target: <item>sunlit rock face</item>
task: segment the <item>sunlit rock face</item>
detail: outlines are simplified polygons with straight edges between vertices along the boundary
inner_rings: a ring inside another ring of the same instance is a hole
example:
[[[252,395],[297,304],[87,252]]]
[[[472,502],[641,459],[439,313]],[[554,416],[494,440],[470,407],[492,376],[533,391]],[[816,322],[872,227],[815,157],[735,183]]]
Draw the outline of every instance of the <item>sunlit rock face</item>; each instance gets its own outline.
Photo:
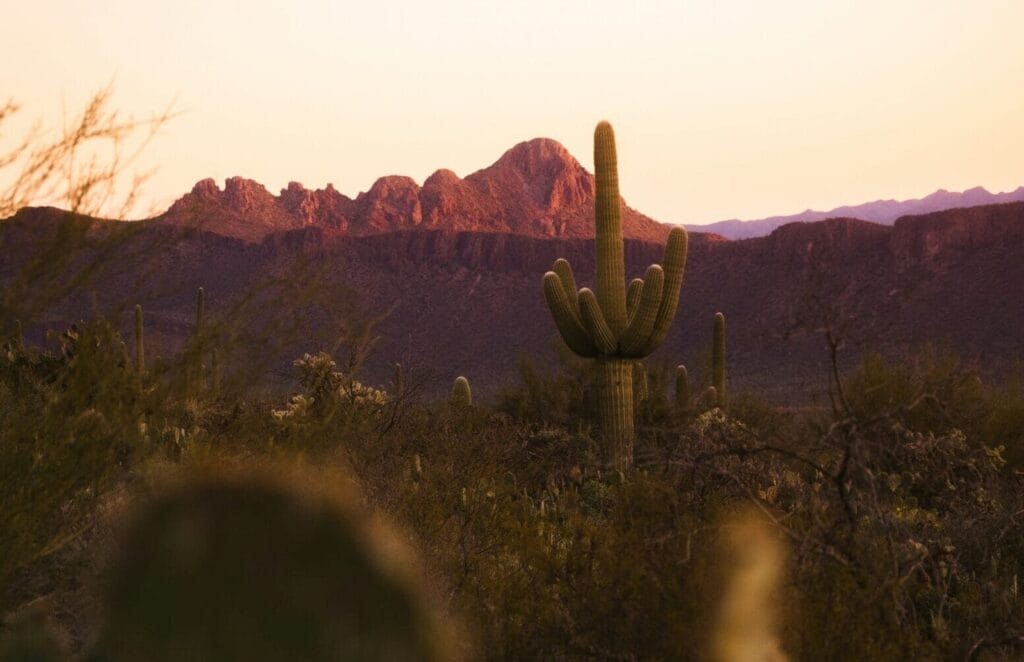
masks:
[[[199,227],[207,231],[258,243],[271,233],[305,227],[318,227],[332,234],[362,236],[418,228],[505,233],[537,237],[589,238],[594,234],[593,215],[594,179],[562,145],[553,140],[540,138],[515,145],[490,166],[460,179],[452,170],[440,169],[426,179],[422,187],[407,176],[384,176],[352,200],[328,184],[325,189],[311,190],[293,181],[275,197],[259,183],[239,177],[228,178],[222,191],[212,178],[200,181],[159,218],[171,224]],[[670,229],[623,204],[623,234],[628,238],[662,242]]]

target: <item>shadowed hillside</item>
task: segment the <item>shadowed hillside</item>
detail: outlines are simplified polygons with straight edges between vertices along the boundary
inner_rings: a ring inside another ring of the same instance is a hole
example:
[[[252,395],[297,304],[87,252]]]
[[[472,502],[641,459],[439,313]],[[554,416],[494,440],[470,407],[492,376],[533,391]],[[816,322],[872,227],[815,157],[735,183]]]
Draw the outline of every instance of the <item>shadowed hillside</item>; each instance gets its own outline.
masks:
[[[720,309],[730,319],[730,360],[735,387],[764,389],[768,392],[820,391],[825,385],[828,355],[823,333],[829,328],[843,341],[842,357],[849,362],[870,349],[898,356],[927,342],[946,344],[994,375],[1024,355],[1024,344],[1018,332],[1024,322],[1024,309],[1009,301],[1024,276],[1024,202],[954,210],[900,219],[892,228],[848,219],[784,226],[765,238],[733,242],[693,232],[677,322],[655,358],[699,367],[710,342],[711,316]],[[155,350],[176,348],[190,331],[193,291],[203,285],[213,316],[237,308],[254,287],[285,280],[295,292],[314,285],[342,305],[346,292],[357,292],[364,312],[385,315],[375,331],[380,337],[367,364],[369,381],[385,381],[394,360],[424,372],[440,394],[457,374],[466,374],[480,393],[489,393],[511,378],[521,352],[553,355],[556,333],[541,295],[540,278],[557,256],[569,258],[584,286],[593,275],[592,241],[582,239],[542,238],[510,234],[416,229],[360,237],[338,236],[318,227],[273,233],[257,244],[204,232],[183,232],[161,222],[147,222],[130,238],[122,259],[114,260],[87,290],[55,304],[28,335],[39,342],[45,328],[58,328],[90,313],[94,300],[103,311],[135,301],[145,304]],[[283,291],[272,307],[251,305],[244,326],[255,333],[272,318],[288,318],[303,328],[302,341],[291,341],[281,332],[284,359],[316,348],[310,334],[329,336],[330,305],[311,305]],[[2,225],[2,243],[9,256],[1,276],[9,279],[32,252],[32,241],[44,240],[64,222],[58,211],[26,210]],[[626,240],[626,260],[630,278],[661,257],[659,244]],[[160,244],[158,253],[129,247]],[[127,310],[121,318],[128,329]]]

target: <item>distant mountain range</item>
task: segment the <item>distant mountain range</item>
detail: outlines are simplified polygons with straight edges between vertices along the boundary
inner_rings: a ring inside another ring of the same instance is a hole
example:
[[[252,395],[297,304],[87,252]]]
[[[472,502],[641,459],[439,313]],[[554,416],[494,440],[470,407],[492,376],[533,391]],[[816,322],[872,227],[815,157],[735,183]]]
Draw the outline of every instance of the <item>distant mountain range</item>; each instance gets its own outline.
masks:
[[[309,190],[293,181],[276,196],[255,181],[238,177],[228,178],[222,191],[211,178],[199,182],[156,220],[194,227],[256,243],[274,232],[310,227],[322,229],[329,235],[364,236],[414,228],[507,233],[538,237],[593,237],[594,178],[563,146],[554,140],[539,138],[513,146],[493,164],[462,179],[448,169],[437,170],[421,186],[407,176],[388,176],[378,179],[369,190],[351,199],[329,185],[325,189]],[[656,241],[666,238],[669,228],[623,204],[623,230],[626,237]]]
[[[947,209],[1013,202],[1024,201],[1024,185],[1010,192],[992,193],[979,186],[957,193],[941,189],[923,198],[902,201],[892,200],[879,200],[858,205],[843,206],[827,211],[806,210],[797,214],[771,217],[755,220],[726,220],[704,225],[690,226],[697,231],[715,233],[730,239],[744,239],[768,235],[777,228],[792,222],[814,222],[832,218],[855,218],[889,226],[902,216],[926,214]]]
[[[409,177],[392,175],[379,178],[368,190],[351,199],[330,186],[312,191],[293,181],[276,196],[256,181],[240,177],[227,178],[222,191],[213,179],[200,180],[191,191],[179,199],[157,220],[178,225],[197,226],[215,233],[256,243],[276,232],[316,226],[331,235],[362,236],[415,228],[507,233],[538,237],[593,237],[594,228],[591,219],[594,189],[593,176],[557,141],[539,137],[513,146],[491,165],[460,179],[452,170],[439,169],[419,185]],[[794,222],[814,222],[832,218],[853,218],[890,226],[897,218],[955,208],[1024,201],[1024,185],[1008,193],[991,193],[979,186],[959,193],[939,190],[919,200],[881,200],[824,211],[807,210],[802,213],[744,221],[735,219],[688,227],[694,231],[732,240],[766,236],[779,227]],[[625,237],[654,241],[663,240],[670,228],[623,204],[623,228]]]
[[[360,315],[349,305],[355,292],[366,315],[382,317],[364,378],[371,383],[386,382],[396,361],[422,377],[425,393],[443,395],[456,374],[465,374],[484,397],[513,380],[520,355],[527,353],[553,363],[557,336],[541,292],[541,277],[557,256],[571,259],[581,286],[593,283],[593,178],[559,143],[539,138],[516,145],[491,166],[462,178],[440,169],[420,186],[407,177],[383,177],[353,199],[329,187],[311,191],[294,182],[275,196],[253,180],[230,178],[222,189],[205,179],[158,217],[132,224],[81,218],[50,208],[27,208],[0,223],[0,289],[14,286],[22,297],[53,292],[78,278],[90,255],[104,258],[87,283],[46,304],[26,330],[32,342],[46,342],[46,332],[106,310],[130,334],[130,306],[141,302],[146,312],[147,338],[157,359],[180,349],[191,334],[195,289],[204,286],[210,320],[224,320],[225,332],[234,336],[232,364],[255,366],[277,355],[268,380],[289,389],[292,358],[335,345],[338,330]],[[733,242],[718,234],[693,231],[677,322],[652,362],[687,363],[699,379],[716,310],[726,313],[729,331],[729,377],[736,392],[748,388],[798,399],[825,387],[829,366],[821,329],[833,328],[844,337],[843,366],[870,351],[896,357],[929,342],[948,346],[992,375],[1004,374],[1024,358],[1024,307],[1011,303],[1024,277],[1024,202],[974,205],[1024,192],[995,196],[976,188],[960,194],[940,192],[918,201],[884,202],[744,224],[767,232],[768,222],[788,223],[763,237]],[[647,265],[661,260],[668,227],[622,204],[627,277],[640,276]],[[103,238],[124,234],[123,243],[104,245]],[[840,213],[860,217],[807,222]],[[55,244],[64,258],[51,264]]]

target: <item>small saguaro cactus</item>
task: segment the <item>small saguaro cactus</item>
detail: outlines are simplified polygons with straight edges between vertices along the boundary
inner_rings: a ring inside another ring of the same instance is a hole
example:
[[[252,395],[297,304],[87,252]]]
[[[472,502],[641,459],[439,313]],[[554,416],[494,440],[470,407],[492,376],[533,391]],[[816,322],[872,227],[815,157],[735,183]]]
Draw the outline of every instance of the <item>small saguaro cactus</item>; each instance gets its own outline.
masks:
[[[135,362],[138,376],[141,379],[145,371],[144,331],[143,320],[143,312],[141,304],[136,304],[134,311],[135,358]]]
[[[633,362],[648,355],[665,339],[676,312],[687,253],[687,235],[683,228],[674,228],[669,234],[663,266],[653,265],[648,268],[643,279],[634,279],[626,289],[621,220],[621,200],[619,195],[614,134],[610,124],[601,121],[595,130],[594,147],[596,193],[595,198],[596,292],[584,287],[578,290],[572,269],[566,260],[558,259],[543,278],[545,296],[556,325],[564,341],[578,356],[596,359],[598,421],[607,457],[620,471],[631,467],[634,431]]]
[[[714,317],[712,359],[712,383],[716,391],[716,402],[719,407],[724,407],[726,395],[725,384],[725,318],[721,312],[717,312]]]
[[[687,369],[685,365],[679,364],[676,369],[675,396],[676,407],[678,411],[683,412],[688,411],[690,406],[690,389]]]
[[[395,363],[394,368],[392,388],[393,392],[392,393],[393,398],[397,400],[405,396],[405,379],[403,367],[400,363]]]
[[[472,396],[469,382],[464,376],[460,376],[455,379],[450,397],[450,403],[452,407],[460,409],[472,406]]]

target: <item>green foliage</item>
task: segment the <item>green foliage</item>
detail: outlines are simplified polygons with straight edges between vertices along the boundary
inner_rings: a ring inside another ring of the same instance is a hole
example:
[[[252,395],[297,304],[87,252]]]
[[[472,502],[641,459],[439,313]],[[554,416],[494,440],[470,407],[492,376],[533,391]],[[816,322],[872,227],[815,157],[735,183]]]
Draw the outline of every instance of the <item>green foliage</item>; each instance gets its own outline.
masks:
[[[631,467],[634,430],[634,409],[632,361],[649,355],[664,339],[675,316],[687,252],[687,234],[679,226],[670,232],[665,253],[664,268],[655,264],[648,268],[643,279],[634,279],[626,290],[621,221],[621,201],[618,188],[617,160],[613,129],[608,122],[600,122],[594,135],[595,184],[595,209],[596,293],[588,288],[577,289],[575,277],[568,261],[559,258],[543,279],[544,294],[556,325],[567,346],[580,357],[597,359],[597,410],[602,437],[605,441],[607,459],[621,471]]]

